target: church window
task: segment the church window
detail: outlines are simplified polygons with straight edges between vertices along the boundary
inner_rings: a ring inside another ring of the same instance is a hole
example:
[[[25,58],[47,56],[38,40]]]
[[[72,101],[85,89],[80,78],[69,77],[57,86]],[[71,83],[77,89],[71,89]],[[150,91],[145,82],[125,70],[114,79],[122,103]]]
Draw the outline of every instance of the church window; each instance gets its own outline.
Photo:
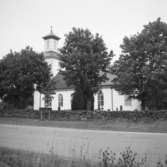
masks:
[[[97,95],[98,107],[99,111],[101,109],[103,109],[104,103],[104,97],[102,91],[99,91]]]
[[[52,106],[52,96],[48,95],[45,95],[44,100],[45,109],[46,108],[51,108]]]
[[[47,49],[49,49],[49,40],[47,40]]]
[[[63,96],[64,95],[60,94],[58,96],[58,107],[62,107],[63,105]]]
[[[56,49],[56,45],[57,45],[55,40],[54,43],[54,49]]]

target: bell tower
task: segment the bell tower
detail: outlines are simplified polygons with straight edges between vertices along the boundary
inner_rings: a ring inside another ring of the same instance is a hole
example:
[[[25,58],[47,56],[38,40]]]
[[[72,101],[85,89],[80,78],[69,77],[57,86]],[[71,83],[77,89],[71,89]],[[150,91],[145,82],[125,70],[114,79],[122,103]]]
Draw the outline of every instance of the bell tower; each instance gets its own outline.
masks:
[[[48,35],[47,35],[43,37],[44,41],[44,56],[46,61],[51,67],[51,71],[53,75],[53,77],[58,73],[59,67],[59,59],[57,46],[58,42],[61,39],[53,33],[52,26],[50,32]]]

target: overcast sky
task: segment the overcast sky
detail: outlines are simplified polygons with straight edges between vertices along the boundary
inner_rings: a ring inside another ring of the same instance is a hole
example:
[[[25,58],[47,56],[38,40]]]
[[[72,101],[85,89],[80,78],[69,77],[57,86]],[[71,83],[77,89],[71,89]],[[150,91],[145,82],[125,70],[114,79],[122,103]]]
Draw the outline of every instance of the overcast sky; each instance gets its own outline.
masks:
[[[19,51],[24,48],[28,45],[32,46],[35,50],[39,52],[43,51],[43,42],[42,37],[50,32],[50,27],[52,24],[54,33],[60,37],[61,37],[59,47],[62,46],[64,39],[64,35],[70,31],[72,27],[88,28],[91,32],[96,33],[96,32],[102,35],[108,49],[113,51],[118,56],[121,51],[119,47],[122,42],[123,37],[132,35],[138,32],[142,29],[143,25],[148,24],[148,22],[156,20],[159,16],[160,18],[167,23],[167,0],[0,0],[0,58],[9,52],[11,49],[15,51]]]

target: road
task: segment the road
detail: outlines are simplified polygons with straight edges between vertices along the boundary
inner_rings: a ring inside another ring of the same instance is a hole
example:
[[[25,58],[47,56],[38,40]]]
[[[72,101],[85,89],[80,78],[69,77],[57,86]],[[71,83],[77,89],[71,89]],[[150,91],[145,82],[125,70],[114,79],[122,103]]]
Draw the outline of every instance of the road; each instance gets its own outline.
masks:
[[[79,158],[83,158],[97,160],[101,154],[104,149],[110,148],[113,152],[118,153],[123,151],[126,147],[130,146],[132,150],[139,153],[139,157],[144,155],[146,153],[149,161],[152,163],[156,162],[161,159],[163,159],[167,153],[167,133],[150,133],[128,132],[111,131],[91,130],[70,129],[65,128],[45,127],[12,125],[4,124],[0,124],[0,146],[11,148],[21,149],[26,150],[38,152],[47,153],[51,152],[61,156]]]

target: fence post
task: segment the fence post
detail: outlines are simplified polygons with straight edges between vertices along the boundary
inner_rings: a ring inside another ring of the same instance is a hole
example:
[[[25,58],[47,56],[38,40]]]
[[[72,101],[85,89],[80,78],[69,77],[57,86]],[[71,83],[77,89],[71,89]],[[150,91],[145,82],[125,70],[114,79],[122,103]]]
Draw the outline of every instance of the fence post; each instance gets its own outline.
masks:
[[[43,113],[41,107],[40,109],[40,119],[42,122],[43,118]]]
[[[48,108],[49,112],[48,110],[49,114],[48,112],[48,120],[52,119],[51,118],[51,110],[52,109]]]

